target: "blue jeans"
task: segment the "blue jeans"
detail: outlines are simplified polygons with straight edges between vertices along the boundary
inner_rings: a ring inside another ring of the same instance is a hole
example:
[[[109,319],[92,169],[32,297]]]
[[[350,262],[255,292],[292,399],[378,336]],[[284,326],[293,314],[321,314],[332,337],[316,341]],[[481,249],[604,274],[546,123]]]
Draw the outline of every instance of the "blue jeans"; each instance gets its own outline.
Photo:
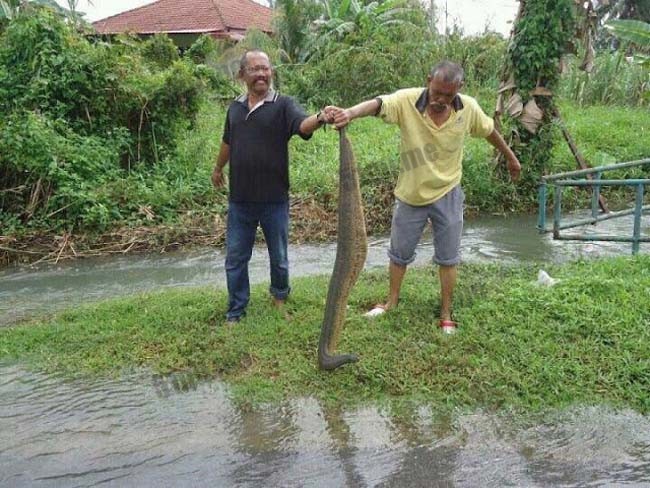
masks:
[[[226,246],[226,258],[225,265],[229,298],[227,318],[238,318],[244,314],[250,298],[250,290],[248,266],[251,257],[258,225],[261,226],[267,244],[270,260],[270,275],[271,281],[270,292],[277,299],[285,300],[290,292],[287,248],[289,220],[289,202],[275,203],[244,203],[230,202],[228,208]]]

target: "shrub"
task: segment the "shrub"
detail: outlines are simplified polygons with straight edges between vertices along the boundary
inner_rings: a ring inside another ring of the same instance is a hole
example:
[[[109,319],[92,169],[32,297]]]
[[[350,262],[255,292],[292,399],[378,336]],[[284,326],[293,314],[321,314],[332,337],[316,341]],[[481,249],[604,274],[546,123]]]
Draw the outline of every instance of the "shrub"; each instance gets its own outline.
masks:
[[[404,86],[423,84],[427,72],[434,60],[431,56],[432,39],[426,37],[424,31],[407,32],[407,27],[396,26],[389,29],[374,31],[369,39],[361,38],[362,33],[353,33],[343,42],[333,42],[324,48],[323,55],[312,59],[304,65],[281,66],[279,70],[283,90],[312,105],[319,106],[329,103],[340,105],[351,104],[382,93],[387,93]]]
[[[218,48],[217,41],[212,37],[208,35],[201,35],[190,47],[183,55],[197,64],[205,64],[210,57],[216,55]]]
[[[179,58],[179,54],[178,49],[172,40],[166,34],[155,34],[143,43],[141,50],[144,59],[154,64],[160,68],[168,68],[174,64]]]
[[[3,210],[0,224],[14,227],[18,224],[48,228],[77,227],[100,230],[124,218],[124,199],[114,197],[111,189],[115,181],[124,178],[137,168],[150,168],[174,154],[180,137],[185,137],[192,128],[208,86],[227,89],[231,84],[205,66],[198,66],[189,59],[180,59],[173,43],[165,36],[156,36],[143,43],[131,37],[123,36],[111,43],[99,41],[91,43],[62,19],[47,9],[28,10],[11,21],[0,37],[0,143],[3,150],[0,156],[0,201]]]
[[[101,197],[101,186],[119,175],[119,157],[128,139],[124,130],[114,132],[103,137],[95,136],[83,136],[75,133],[64,120],[52,120],[41,114],[33,112],[16,112],[0,122],[0,144],[3,148],[0,158],[0,180],[5,188],[15,188],[15,191],[0,192],[1,207],[6,210],[0,218],[0,223],[11,215],[16,216],[25,224],[53,229],[72,226],[79,220],[80,227],[103,229],[120,214],[116,203]]]
[[[590,74],[579,69],[579,60],[573,57],[569,59],[568,72],[560,84],[560,92],[562,96],[574,100],[581,106],[598,104],[635,106],[648,105],[650,101],[645,95],[650,87],[650,71],[639,64],[635,63],[626,57],[624,51],[614,52],[605,51],[598,54],[595,59],[594,69]]]

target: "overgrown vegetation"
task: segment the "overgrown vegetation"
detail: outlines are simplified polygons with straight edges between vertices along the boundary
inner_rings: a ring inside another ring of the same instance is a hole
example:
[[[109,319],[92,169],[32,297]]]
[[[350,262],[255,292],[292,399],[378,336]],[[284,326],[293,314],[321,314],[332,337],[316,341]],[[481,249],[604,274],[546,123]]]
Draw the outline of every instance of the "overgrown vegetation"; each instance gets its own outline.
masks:
[[[508,267],[489,265],[463,265],[455,299],[455,317],[461,325],[458,335],[446,336],[436,329],[438,281],[434,268],[413,269],[406,276],[400,308],[372,321],[361,314],[384,295],[388,280],[385,271],[364,273],[352,292],[349,311],[339,350],[360,353],[360,362],[330,374],[317,371],[316,351],[328,277],[296,279],[289,304],[289,321],[271,308],[266,285],[255,286],[247,318],[235,327],[224,326],[225,292],[210,289],[176,290],[120,299],[64,312],[43,322],[0,330],[0,360],[20,360],[35,367],[71,375],[82,374],[107,375],[142,366],[160,373],[179,371],[191,375],[222,378],[231,384],[240,400],[254,403],[286,397],[307,395],[340,403],[395,399],[431,403],[438,408],[477,407],[533,410],[577,404],[608,404],[650,413],[650,302],[646,299],[650,283],[650,257],[642,256],[573,263],[546,269],[561,281],[550,289],[536,285],[537,266],[531,265]]]
[[[522,2],[515,24],[513,37],[508,48],[507,63],[502,76],[497,105],[497,112],[504,117],[503,131],[507,141],[524,165],[521,180],[521,195],[532,203],[535,197],[535,190],[540,176],[546,172],[554,146],[560,137],[552,122],[555,115],[553,98],[560,80],[559,65],[567,46],[573,39],[576,21],[575,9],[571,0],[542,0],[531,2]]]
[[[589,73],[579,69],[579,60],[574,57],[569,58],[567,72],[560,85],[559,93],[563,98],[573,100],[581,107],[590,105],[629,106],[644,106],[648,108],[650,85],[650,69],[640,64],[635,62],[622,51],[609,52],[605,51],[595,56],[593,72]]]
[[[79,34],[60,17],[48,9],[36,9],[13,19],[0,38],[0,139],[3,149],[0,155],[0,204],[3,210],[0,223],[3,229],[23,227],[73,231],[74,226],[84,229],[104,230],[116,221],[125,220],[138,211],[130,202],[115,197],[112,187],[119,182],[154,179],[163,162],[174,156],[179,142],[194,126],[200,105],[205,101],[208,88],[228,82],[187,59],[179,59],[177,49],[169,39],[156,37],[143,43],[126,37],[113,43],[91,42]]]
[[[230,99],[239,89],[233,81],[242,51],[256,46],[269,52],[277,68],[276,86],[312,111],[328,103],[346,105],[405,86],[422,85],[430,64],[445,57],[463,63],[467,76],[464,92],[477,96],[487,114],[492,114],[507,51],[525,87],[523,103],[528,100],[526,90],[539,85],[535,73],[543,73],[545,87],[552,87],[579,146],[594,165],[601,160],[618,161],[648,157],[648,148],[640,134],[648,130],[646,91],[650,83],[648,66],[629,62],[629,54],[643,54],[639,43],[623,45],[621,51],[604,44],[596,56],[592,73],[578,72],[579,57],[569,57],[569,74],[560,79],[556,64],[570,25],[565,2],[551,2],[555,7],[541,9],[545,3],[527,2],[533,10],[510,46],[501,35],[488,32],[478,36],[465,36],[458,30],[441,35],[434,30],[435,13],[413,2],[396,0],[379,4],[367,2],[287,0],[278,2],[278,36],[272,38],[253,30],[237,45],[203,37],[181,55],[168,37],[154,36],[145,41],[130,36],[107,41],[90,37],[75,12],[76,2],[70,2],[69,19],[39,5],[48,1],[10,2],[0,26],[0,245],[12,247],[35,236],[100,235],[122,227],[161,226],[210,229],[227,200],[225,194],[213,192],[208,179],[220,139],[225,111],[222,101]],[[469,208],[476,212],[531,211],[536,204],[534,186],[542,171],[574,169],[574,164],[563,143],[553,146],[558,132],[552,123],[539,131],[540,142],[530,141],[526,131],[516,124],[505,131],[522,142],[520,153],[526,176],[523,183],[513,187],[493,164],[488,145],[471,140],[466,149],[465,180]],[[351,135],[361,167],[362,185],[371,232],[383,231],[387,225],[399,143],[393,130],[375,121],[364,121],[353,125]],[[322,215],[331,215],[336,203],[336,134],[330,131],[318,133],[310,142],[292,145],[292,174],[294,209],[302,211],[301,202],[307,202]],[[628,8],[599,13],[599,23],[615,12],[637,12]],[[600,126],[596,127],[585,113],[598,113]],[[540,31],[553,42],[540,49]],[[609,127],[606,139],[601,132],[601,126]],[[616,110],[599,110],[606,103]],[[534,96],[542,106],[545,97]]]

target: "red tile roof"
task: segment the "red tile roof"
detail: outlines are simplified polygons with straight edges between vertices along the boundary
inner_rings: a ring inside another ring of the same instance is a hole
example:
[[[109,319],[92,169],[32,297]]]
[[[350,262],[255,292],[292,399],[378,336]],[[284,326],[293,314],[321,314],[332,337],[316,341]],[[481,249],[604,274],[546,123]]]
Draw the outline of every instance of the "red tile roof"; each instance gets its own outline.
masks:
[[[256,28],[266,32],[272,32],[271,23],[273,10],[250,0],[159,0],[153,3],[137,8],[94,22],[93,25],[100,34],[114,34],[124,32],[131,32],[141,34],[166,33],[225,33],[233,31],[244,31],[249,28]]]

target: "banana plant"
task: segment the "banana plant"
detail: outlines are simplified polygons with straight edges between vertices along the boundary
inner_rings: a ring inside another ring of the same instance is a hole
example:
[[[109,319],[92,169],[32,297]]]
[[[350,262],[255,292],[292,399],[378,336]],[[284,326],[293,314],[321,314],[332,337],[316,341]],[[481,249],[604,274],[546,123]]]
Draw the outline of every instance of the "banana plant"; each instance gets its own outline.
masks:
[[[620,39],[628,41],[637,45],[642,49],[648,50],[650,47],[650,23],[636,20],[613,20],[604,25],[612,34]],[[650,68],[650,55],[643,53],[636,53],[634,57],[635,61],[644,66]]]
[[[375,1],[364,3],[359,0],[321,0],[324,13],[322,17],[311,24],[315,32],[309,51],[312,56],[332,40],[340,40],[350,33],[362,30],[372,31],[394,25],[414,25],[409,19],[409,14],[413,13],[415,8],[409,4],[408,0],[388,0],[382,3]]]
[[[56,12],[69,18],[74,21],[78,21],[83,14],[79,14],[78,9],[79,0],[67,0],[68,8],[63,7],[54,0],[0,0],[0,21],[5,20],[11,20],[31,6],[44,6],[52,8]],[[88,0],[88,5],[93,5],[92,1]]]
[[[0,0],[0,19],[5,19],[10,20],[14,18],[22,11],[23,11],[30,6],[40,5],[41,6],[47,6],[52,8],[57,12],[65,14],[68,11],[62,7],[54,0]]]

